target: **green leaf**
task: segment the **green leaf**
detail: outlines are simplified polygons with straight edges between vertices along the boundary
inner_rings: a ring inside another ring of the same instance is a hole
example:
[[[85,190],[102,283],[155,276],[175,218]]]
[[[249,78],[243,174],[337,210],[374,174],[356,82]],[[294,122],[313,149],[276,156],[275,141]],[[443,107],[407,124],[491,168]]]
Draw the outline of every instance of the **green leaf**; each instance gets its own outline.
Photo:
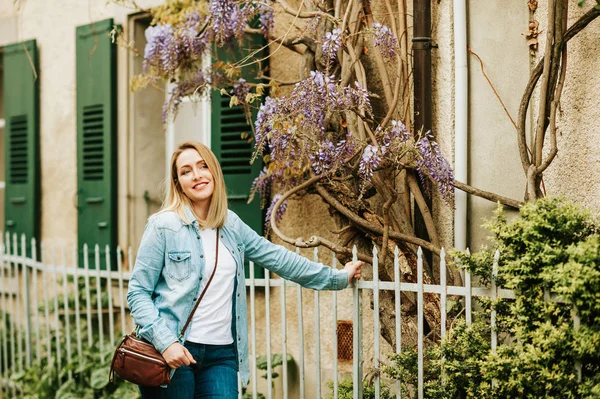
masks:
[[[17,372],[12,374],[10,377],[11,380],[16,381],[22,380],[25,376],[25,371],[20,371],[22,372]]]
[[[105,387],[109,382],[109,377],[110,367],[103,367],[92,371],[90,384],[92,388],[97,389],[101,389]]]

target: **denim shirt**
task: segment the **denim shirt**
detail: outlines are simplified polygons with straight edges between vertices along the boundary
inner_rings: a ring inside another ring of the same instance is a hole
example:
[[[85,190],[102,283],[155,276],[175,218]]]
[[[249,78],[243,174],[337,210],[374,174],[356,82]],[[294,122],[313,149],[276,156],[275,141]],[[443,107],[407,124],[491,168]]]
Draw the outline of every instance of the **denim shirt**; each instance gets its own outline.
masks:
[[[189,327],[183,336],[179,336],[198,298],[201,280],[205,277],[205,253],[199,233],[199,226],[190,209],[186,208],[187,217],[193,223],[187,224],[174,212],[165,212],[154,215],[148,221],[141,241],[132,275],[129,282],[127,301],[139,335],[150,342],[162,353],[174,342],[184,343],[189,332]],[[286,279],[293,281],[307,288],[338,290],[346,288],[348,284],[348,273],[343,270],[337,270],[309,260],[279,245],[274,244],[259,235],[242,221],[235,213],[229,210],[225,226],[219,230],[220,238],[236,262],[236,281],[234,285],[234,312],[232,316],[232,331],[237,351],[239,369],[243,386],[247,385],[250,375],[248,355],[248,323],[243,264],[246,258]]]

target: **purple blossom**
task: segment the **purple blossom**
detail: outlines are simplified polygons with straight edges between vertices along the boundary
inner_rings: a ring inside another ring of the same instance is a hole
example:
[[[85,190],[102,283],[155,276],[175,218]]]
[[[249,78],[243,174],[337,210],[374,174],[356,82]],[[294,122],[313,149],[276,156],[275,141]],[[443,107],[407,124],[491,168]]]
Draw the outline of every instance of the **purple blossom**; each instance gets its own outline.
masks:
[[[239,39],[244,33],[244,29],[248,20],[255,12],[253,6],[249,3],[244,4],[244,6],[240,8],[239,4],[232,0],[210,0],[210,11],[212,18],[212,30],[214,41],[220,46],[227,42],[233,38]]]
[[[249,92],[250,92],[250,88],[248,84],[245,79],[241,78],[239,80],[234,83],[233,82],[233,87],[230,91],[230,94],[238,99],[238,103],[242,104],[246,103],[246,97]]]
[[[363,154],[359,163],[359,174],[363,180],[370,180],[375,170],[381,165],[382,159],[386,152],[386,148],[372,145],[367,145],[363,151]]]
[[[308,153],[308,156],[312,163],[312,168],[316,174],[321,174],[333,171],[344,165],[345,161],[351,156],[357,146],[351,138],[348,135],[346,140],[342,140],[335,144],[326,138],[321,144],[316,151]]]
[[[274,28],[274,15],[273,8],[272,4],[267,5],[261,3],[258,8],[259,12],[259,17],[260,27],[261,31],[267,39],[269,34]]]
[[[334,30],[325,34],[325,40],[323,41],[322,48],[323,53],[328,63],[334,60],[337,56],[337,52],[341,45],[341,33],[342,35],[341,29],[334,29]]]
[[[282,196],[281,194],[276,194],[273,198],[270,205],[266,211],[265,222],[265,230],[267,235],[271,228],[271,214],[274,207],[276,203]],[[277,210],[275,217],[275,221],[276,223],[280,222],[287,209],[287,200],[281,204]]]
[[[172,45],[174,41],[174,28],[169,24],[163,24],[165,25],[150,26],[145,30],[146,43],[147,41],[144,51],[144,71],[150,66],[154,66],[169,72],[174,62],[172,58],[174,54],[174,50]]]
[[[270,196],[271,189],[274,176],[273,174],[268,174],[268,171],[266,167],[264,167],[259,174],[259,176],[254,179],[250,192],[250,197],[248,201],[250,203],[253,199],[257,191],[261,199],[261,208],[264,208],[266,198]]]
[[[255,148],[258,153],[262,153],[266,146],[268,138],[278,129],[274,127],[274,123],[279,114],[281,100],[266,96],[264,103],[260,106],[255,123]]]
[[[391,138],[398,139],[403,142],[408,141],[412,136],[402,121],[392,120],[391,123],[392,127],[389,132],[389,135]]]
[[[375,36],[374,41],[374,46],[378,47],[383,56],[387,58],[392,58],[395,56],[398,45],[398,41],[391,30],[386,26],[380,23],[376,22],[373,26]]]
[[[434,141],[431,133],[427,132],[422,139],[417,142],[416,147],[418,153],[418,157],[416,163],[419,177],[425,186],[425,176],[429,176],[438,186],[438,189],[445,200],[452,201],[454,197],[454,176],[453,171],[447,160],[441,154],[438,144]]]
[[[385,129],[378,127],[376,131],[376,136],[380,142],[382,147],[384,147],[392,156],[400,152],[402,148],[406,146],[406,145],[412,137],[405,125],[400,121],[392,120],[390,126]]]
[[[209,72],[199,70],[196,76],[188,80],[181,81],[170,91],[168,101],[163,105],[162,114],[162,122],[165,123],[171,115],[175,115],[181,104],[182,98],[193,94],[200,95],[205,94],[205,90],[211,85],[211,77]]]
[[[179,39],[181,40],[182,50],[185,55],[183,59],[190,59],[195,60],[199,59],[205,51],[209,48],[209,44],[207,42],[207,37],[204,33],[198,36],[198,32],[201,27],[202,18],[198,12],[194,11],[187,14],[185,22],[183,26],[178,33]]]

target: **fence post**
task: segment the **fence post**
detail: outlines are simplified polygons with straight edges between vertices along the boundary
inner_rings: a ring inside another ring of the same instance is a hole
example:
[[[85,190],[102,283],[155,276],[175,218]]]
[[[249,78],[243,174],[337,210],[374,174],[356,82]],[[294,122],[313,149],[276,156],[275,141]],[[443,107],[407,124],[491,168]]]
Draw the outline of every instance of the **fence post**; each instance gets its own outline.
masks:
[[[379,305],[379,281],[378,252],[377,247],[373,246],[373,301],[374,343],[374,358],[375,380],[375,397],[379,398],[381,393],[380,380],[380,363],[379,359],[380,355],[380,328]]]
[[[466,289],[465,300],[465,316],[467,325],[471,325],[472,321],[472,297],[471,274],[467,269],[465,272],[465,285]],[[467,247],[466,252],[467,256],[470,256],[470,251]]]
[[[578,312],[577,306],[573,303],[571,314],[572,314],[573,324],[574,330],[577,331],[580,327],[580,318]],[[578,382],[581,382],[582,378],[582,365],[580,361],[576,361],[575,364],[575,368],[577,375]]]
[[[42,354],[41,349],[41,344],[40,327],[38,305],[38,295],[37,291],[38,287],[38,272],[39,274],[37,259],[37,242],[35,238],[31,238],[32,256],[32,277],[33,299],[33,306],[35,317],[35,323],[34,330],[35,328],[36,351],[36,358],[40,363]]]
[[[418,257],[417,262],[417,317],[418,335],[417,339],[418,355],[418,398],[423,399],[423,382],[424,384],[423,369],[424,364],[423,357],[423,349],[424,328],[423,321],[424,313],[423,298],[424,300],[423,291],[423,252],[421,247],[419,247],[417,253]]]
[[[253,262],[249,262],[250,288],[250,299],[251,321],[251,331],[252,351],[250,355],[250,362],[252,374],[252,398],[257,399],[257,381],[256,358],[256,323],[255,300],[255,271]]]
[[[490,318],[491,330],[491,349],[493,354],[496,355],[497,345],[497,340],[496,317],[496,312],[495,307],[498,294],[497,280],[499,264],[499,258],[500,254],[498,250],[496,250],[493,260],[492,276],[491,281],[491,297],[493,304],[492,310]]]
[[[26,238],[23,233],[21,236],[21,265],[23,274],[24,288],[24,308],[25,330],[25,351],[26,355],[25,359],[25,363],[28,368],[31,364],[32,358],[31,347],[32,343],[31,334],[31,315],[30,308],[31,304],[30,297],[31,293],[30,291],[29,272],[27,264],[26,266],[27,253]]]
[[[396,246],[394,250],[394,274],[395,308],[395,318],[396,340],[396,354],[400,355],[401,351],[401,278],[399,264],[399,248]],[[396,382],[396,395],[397,399],[401,399],[401,387],[400,382],[398,379]]]
[[[272,370],[271,347],[271,340],[270,305],[270,270],[265,269],[264,277],[265,285],[265,312],[266,342],[266,349],[267,371],[267,384],[268,388],[267,395],[267,399],[272,399]]]
[[[363,399],[363,393],[362,378],[363,374],[362,369],[363,365],[362,354],[362,292],[359,288],[359,281],[355,279],[353,283],[353,303],[354,307],[353,324],[353,399]],[[353,262],[357,262],[357,247],[353,245]]]
[[[321,355],[320,336],[320,301],[319,290],[314,290],[314,305],[315,327],[315,337],[316,369],[316,397],[321,399],[321,363],[320,359]],[[314,262],[319,262],[318,255],[318,249],[316,246],[314,249]]]
[[[61,249],[62,256],[63,276],[63,298],[64,318],[65,334],[66,342],[67,362],[68,364],[72,363],[71,333],[70,322],[69,308],[68,297],[68,279],[67,264],[66,247],[64,244]],[[73,376],[72,370],[69,370],[68,377],[69,380],[72,380]]]
[[[298,322],[299,344],[299,371],[300,379],[299,383],[300,393],[300,399],[305,399],[305,380],[304,357],[304,341],[303,318],[302,286],[298,285],[297,286],[298,315]],[[300,255],[300,250],[297,246],[296,253]]]
[[[337,291],[333,289],[332,294],[332,309],[333,315],[332,319],[333,323],[333,332],[332,336],[333,348],[333,398],[338,398],[338,347],[337,324]],[[335,269],[337,268],[337,262],[336,255],[335,252],[332,256],[332,268]]]

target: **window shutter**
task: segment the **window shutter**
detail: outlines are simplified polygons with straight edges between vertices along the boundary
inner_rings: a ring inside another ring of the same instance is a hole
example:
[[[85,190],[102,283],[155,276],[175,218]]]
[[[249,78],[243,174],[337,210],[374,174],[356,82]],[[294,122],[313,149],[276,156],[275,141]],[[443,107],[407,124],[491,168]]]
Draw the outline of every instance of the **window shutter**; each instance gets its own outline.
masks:
[[[254,141],[248,141],[253,135],[252,128],[247,122],[243,107],[239,106],[229,108],[230,96],[221,96],[220,91],[216,90],[212,92],[211,106],[212,110],[211,123],[211,146],[221,165],[228,191],[229,208],[238,214],[242,220],[259,234],[263,234],[264,219],[258,198],[248,204],[249,195],[253,180],[258,176],[262,168],[262,160],[257,158],[254,164],[250,164],[254,147]],[[225,61],[232,60],[239,60],[251,52],[262,48],[265,44],[264,37],[259,35],[246,35],[244,40],[238,43],[218,49],[219,60]],[[256,63],[242,69],[242,76],[247,82],[257,83],[258,68]],[[256,277],[260,278],[264,276],[264,270],[258,266],[255,270]],[[257,109],[252,110],[252,123],[256,120]],[[260,53],[256,57],[265,58]],[[249,273],[246,266],[246,277]],[[243,138],[243,134],[247,134],[247,138]]]
[[[78,181],[78,244],[80,252],[80,266],[83,267],[83,245],[87,243],[90,251],[89,266],[94,269],[94,246],[98,244],[102,253],[100,265],[102,269],[106,268],[104,251],[107,244],[115,254],[117,238],[117,156],[116,59],[116,45],[112,43],[109,34],[113,27],[113,20],[109,19],[76,28],[77,107],[77,159]],[[111,267],[116,270],[116,263],[111,259]]]
[[[34,237],[40,240],[40,179],[39,134],[39,82],[38,53],[35,39],[4,47],[4,74],[5,136],[5,170],[6,174],[5,199],[5,231],[11,234],[25,234],[28,240]]]

